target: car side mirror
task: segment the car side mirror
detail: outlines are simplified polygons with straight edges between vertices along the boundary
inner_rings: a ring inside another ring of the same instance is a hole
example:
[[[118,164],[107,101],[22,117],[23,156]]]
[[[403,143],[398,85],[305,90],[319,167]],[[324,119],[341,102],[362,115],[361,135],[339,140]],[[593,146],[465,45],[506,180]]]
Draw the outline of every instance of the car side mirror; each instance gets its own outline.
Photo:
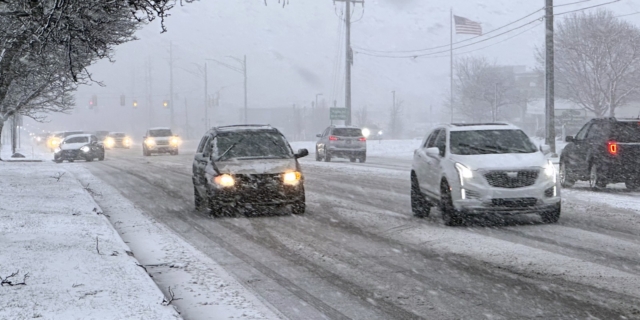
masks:
[[[566,136],[565,138],[565,142],[570,143],[575,142],[575,138],[572,136]]]
[[[316,137],[321,138],[322,138],[322,134],[316,134]]]
[[[549,154],[550,152],[551,154],[551,150],[550,146],[546,145],[540,145],[539,148],[540,152],[541,152],[545,155]]]
[[[295,154],[295,158],[297,159],[308,156],[309,154],[308,150],[306,149],[300,149],[299,148],[298,153]]]
[[[440,149],[436,147],[429,147],[431,148],[427,148],[425,152],[426,152],[427,156],[434,157],[434,158],[440,156]]]

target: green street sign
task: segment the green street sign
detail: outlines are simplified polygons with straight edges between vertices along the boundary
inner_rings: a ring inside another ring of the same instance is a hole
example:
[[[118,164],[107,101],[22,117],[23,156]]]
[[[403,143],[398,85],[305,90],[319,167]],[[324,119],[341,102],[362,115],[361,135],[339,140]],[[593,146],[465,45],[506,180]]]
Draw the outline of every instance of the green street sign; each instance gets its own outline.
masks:
[[[347,120],[347,109],[345,108],[330,108],[330,120]]]

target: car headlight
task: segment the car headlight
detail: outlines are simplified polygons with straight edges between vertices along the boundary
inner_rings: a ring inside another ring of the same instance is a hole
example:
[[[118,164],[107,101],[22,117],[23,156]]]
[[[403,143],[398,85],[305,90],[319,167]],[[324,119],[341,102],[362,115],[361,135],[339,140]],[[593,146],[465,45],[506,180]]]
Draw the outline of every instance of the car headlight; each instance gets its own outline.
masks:
[[[472,170],[468,168],[468,167],[460,163],[455,163],[455,167],[458,172],[460,179],[460,183],[462,187],[464,184],[464,179],[469,179],[473,178],[473,174]]]
[[[151,146],[155,145],[155,140],[152,138],[148,138],[144,141],[147,146]]]
[[[85,153],[87,153],[91,150],[90,149],[88,146],[84,146],[80,148],[81,151]]]
[[[369,129],[368,128],[364,128],[363,130],[362,128],[362,135],[367,138],[369,137],[371,133]]]
[[[170,139],[170,143],[172,146],[176,146],[180,144],[180,139],[177,137],[173,137]]]
[[[213,179],[215,184],[222,187],[233,187],[235,184],[235,180],[231,175],[227,174],[223,174],[217,176]]]
[[[130,143],[132,143],[130,138],[125,138],[123,141],[124,145],[128,146],[132,144]]]
[[[290,185],[294,186],[299,184],[302,177],[301,173],[297,171],[293,171],[295,172],[287,172],[282,175],[283,183],[286,185]]]
[[[544,170],[545,175],[549,178],[552,178],[554,183],[556,182],[556,170],[554,164],[550,161],[552,160],[548,160],[547,164],[545,165]]]
[[[108,147],[113,147],[115,144],[115,140],[112,138],[106,138],[104,141],[104,145]]]

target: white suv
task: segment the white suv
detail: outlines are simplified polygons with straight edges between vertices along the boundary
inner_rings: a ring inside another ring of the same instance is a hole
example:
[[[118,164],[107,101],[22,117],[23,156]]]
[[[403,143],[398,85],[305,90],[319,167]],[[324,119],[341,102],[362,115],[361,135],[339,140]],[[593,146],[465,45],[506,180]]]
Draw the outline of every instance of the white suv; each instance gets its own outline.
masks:
[[[539,150],[520,128],[506,124],[494,123],[492,124],[454,124],[438,127],[425,137],[420,148],[415,151],[411,174],[411,204],[414,215],[420,217],[428,216],[431,206],[439,205],[445,225],[458,225],[463,223],[466,215],[498,212],[506,214],[525,213],[539,213],[545,223],[554,223],[558,221],[561,210],[560,188],[555,167],[544,155],[542,146]]]

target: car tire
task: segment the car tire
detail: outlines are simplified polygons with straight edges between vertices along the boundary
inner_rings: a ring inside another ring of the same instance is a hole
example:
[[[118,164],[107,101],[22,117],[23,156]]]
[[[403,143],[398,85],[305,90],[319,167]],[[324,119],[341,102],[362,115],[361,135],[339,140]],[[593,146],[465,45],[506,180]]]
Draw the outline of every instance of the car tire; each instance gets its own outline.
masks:
[[[57,163],[61,163],[64,161],[60,159],[54,159],[54,162]]]
[[[316,155],[315,157],[316,161],[320,162],[322,159],[319,152],[318,148],[316,146]]]
[[[463,224],[464,220],[462,216],[461,212],[455,209],[452,198],[450,186],[446,180],[441,182],[441,193],[440,208],[443,220],[446,226],[458,226]]]
[[[194,184],[194,202],[195,208],[197,211],[201,211],[203,208],[204,200],[202,196],[199,193],[197,189]]]
[[[102,152],[98,158],[99,161],[104,161],[105,157],[105,152]]]
[[[179,150],[176,149],[172,154],[175,156],[179,155]]]
[[[327,151],[325,151],[324,157],[324,161],[327,162],[331,162],[331,154]]]
[[[360,164],[361,163],[365,163],[366,161],[366,154],[362,155],[359,159]]]
[[[76,160],[73,159],[68,160],[69,163],[72,163]]]
[[[421,192],[417,178],[414,172],[411,172],[411,206],[412,212],[415,217],[421,218],[425,218],[429,216],[431,205],[426,199],[424,194]]]
[[[627,179],[629,180],[625,181],[625,187],[630,190],[638,190],[640,187],[640,179]]]
[[[91,162],[95,159],[91,156],[88,156],[85,158],[86,162]]]
[[[573,187],[575,183],[575,179],[573,177],[567,169],[567,166],[565,161],[561,161],[560,164],[560,170],[559,175],[561,186],[564,188],[569,188]]]
[[[540,214],[542,221],[547,224],[557,223],[560,217],[561,211],[561,204],[558,204],[555,208],[549,211],[544,212]]]
[[[597,164],[594,163],[590,165],[589,170],[589,184],[591,189],[597,189],[606,188],[606,182],[604,182],[602,177],[599,172],[600,171]]]
[[[357,158],[351,157],[350,160],[350,162],[355,163],[357,160]]]

